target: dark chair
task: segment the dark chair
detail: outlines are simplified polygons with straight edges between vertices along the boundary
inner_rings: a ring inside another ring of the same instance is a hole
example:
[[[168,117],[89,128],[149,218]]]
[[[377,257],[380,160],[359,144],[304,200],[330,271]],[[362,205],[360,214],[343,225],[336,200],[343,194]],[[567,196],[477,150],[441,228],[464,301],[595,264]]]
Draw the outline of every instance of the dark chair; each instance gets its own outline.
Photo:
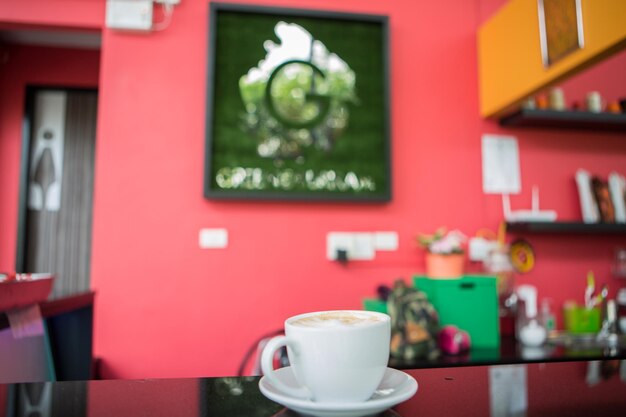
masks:
[[[237,376],[255,376],[263,374],[261,369],[260,360],[263,349],[270,339],[276,336],[283,335],[284,331],[281,329],[263,335],[256,340],[248,349],[238,369]],[[287,355],[287,350],[283,347],[277,351],[274,360],[274,369],[290,365]]]

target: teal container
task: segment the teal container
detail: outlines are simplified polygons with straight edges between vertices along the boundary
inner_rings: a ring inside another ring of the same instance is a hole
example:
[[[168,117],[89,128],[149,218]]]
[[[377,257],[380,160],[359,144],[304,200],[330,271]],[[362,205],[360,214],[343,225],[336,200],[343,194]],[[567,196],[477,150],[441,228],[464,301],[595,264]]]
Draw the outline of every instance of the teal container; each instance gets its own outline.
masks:
[[[478,348],[498,348],[500,344],[498,301],[496,277],[488,275],[465,275],[458,279],[433,279],[423,276],[413,276],[414,286],[426,294],[438,313],[441,325],[455,325],[459,328],[468,332],[471,339],[471,346]]]

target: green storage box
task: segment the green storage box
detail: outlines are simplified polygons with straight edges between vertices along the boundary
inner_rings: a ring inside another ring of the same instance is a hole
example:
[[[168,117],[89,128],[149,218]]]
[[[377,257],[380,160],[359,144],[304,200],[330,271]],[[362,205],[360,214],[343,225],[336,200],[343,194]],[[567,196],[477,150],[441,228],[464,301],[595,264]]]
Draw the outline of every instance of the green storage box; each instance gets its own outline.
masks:
[[[458,279],[433,279],[423,276],[413,276],[414,286],[426,294],[438,313],[441,325],[455,325],[469,333],[472,347],[481,348],[499,348],[500,342],[498,300],[495,276],[481,275],[466,275]]]

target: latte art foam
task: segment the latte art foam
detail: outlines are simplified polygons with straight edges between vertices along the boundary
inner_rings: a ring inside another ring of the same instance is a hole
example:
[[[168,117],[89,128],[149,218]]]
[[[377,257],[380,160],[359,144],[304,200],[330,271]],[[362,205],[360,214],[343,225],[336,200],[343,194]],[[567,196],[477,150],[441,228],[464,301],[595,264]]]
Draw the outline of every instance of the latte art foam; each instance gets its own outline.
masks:
[[[381,322],[383,320],[379,317],[374,315],[354,313],[352,312],[323,312],[325,313],[314,314],[291,321],[291,324],[295,326],[323,328],[334,327],[345,327],[362,326]]]

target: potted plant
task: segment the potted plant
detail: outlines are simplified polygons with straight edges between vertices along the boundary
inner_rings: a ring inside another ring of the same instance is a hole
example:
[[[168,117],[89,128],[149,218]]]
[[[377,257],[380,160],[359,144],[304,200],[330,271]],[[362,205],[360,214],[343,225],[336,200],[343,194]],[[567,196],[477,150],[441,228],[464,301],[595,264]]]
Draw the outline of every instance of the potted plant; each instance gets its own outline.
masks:
[[[448,231],[443,227],[432,234],[420,234],[417,238],[418,242],[426,251],[426,275],[431,278],[459,278],[463,273],[465,258],[465,252],[464,248],[468,237],[459,230]]]

